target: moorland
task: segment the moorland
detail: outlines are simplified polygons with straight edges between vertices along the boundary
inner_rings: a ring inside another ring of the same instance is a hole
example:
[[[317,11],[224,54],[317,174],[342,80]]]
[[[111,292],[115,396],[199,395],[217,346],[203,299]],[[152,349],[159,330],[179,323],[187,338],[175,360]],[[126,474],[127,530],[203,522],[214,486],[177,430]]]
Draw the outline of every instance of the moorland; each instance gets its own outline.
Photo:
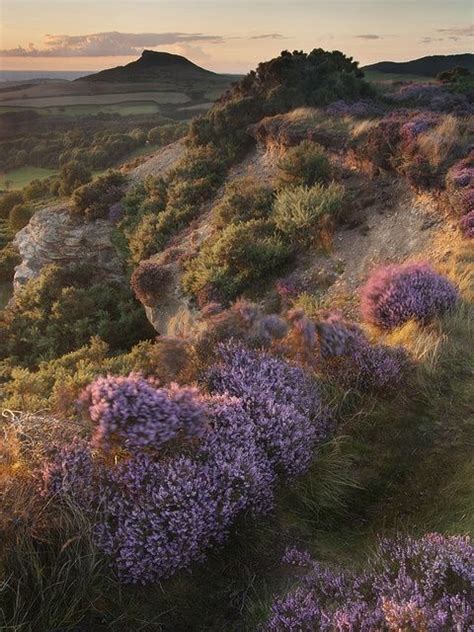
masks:
[[[1,494],[0,628],[17,632],[64,630],[198,630],[468,632],[474,623],[472,351],[473,238],[474,228],[473,77],[469,68],[454,64],[422,77],[408,67],[408,80],[367,75],[343,52],[285,51],[231,84],[185,63],[186,73],[199,73],[200,89],[167,83],[171,94],[187,95],[186,104],[207,104],[196,116],[183,115],[183,102],[157,103],[155,113],[64,114],[57,102],[48,113],[9,111],[0,116],[11,123],[2,139],[4,170],[46,168],[54,173],[5,187],[0,197],[0,276],[9,293],[0,312]],[[75,98],[98,84],[98,95],[119,94],[131,65],[64,85],[18,88],[41,110],[48,89]],[[126,83],[131,94],[142,94],[141,71]],[[162,92],[154,71],[149,94]]]

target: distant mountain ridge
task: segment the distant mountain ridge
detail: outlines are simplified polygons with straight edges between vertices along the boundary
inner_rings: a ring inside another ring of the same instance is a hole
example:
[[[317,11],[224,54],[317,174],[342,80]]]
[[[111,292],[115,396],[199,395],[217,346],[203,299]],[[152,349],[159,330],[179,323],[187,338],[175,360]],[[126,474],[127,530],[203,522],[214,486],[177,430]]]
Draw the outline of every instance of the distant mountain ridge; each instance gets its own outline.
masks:
[[[130,82],[140,82],[168,80],[174,77],[178,80],[218,77],[220,76],[193,63],[185,57],[165,52],[160,52],[148,50],[144,50],[140,58],[124,66],[118,66],[76,79],[77,81]]]
[[[438,55],[428,56],[405,62],[384,61],[362,67],[363,71],[375,71],[384,73],[407,74],[434,77],[439,73],[453,68],[459,66],[466,68],[472,73],[474,73],[474,54],[464,53],[466,54]]]

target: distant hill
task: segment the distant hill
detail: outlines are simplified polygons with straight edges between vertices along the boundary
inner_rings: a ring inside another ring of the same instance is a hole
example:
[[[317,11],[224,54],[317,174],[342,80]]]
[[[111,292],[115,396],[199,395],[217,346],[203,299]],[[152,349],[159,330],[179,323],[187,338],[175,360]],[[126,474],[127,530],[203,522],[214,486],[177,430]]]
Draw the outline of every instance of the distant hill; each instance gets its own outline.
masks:
[[[183,80],[190,80],[216,78],[222,77],[197,65],[182,56],[163,52],[144,50],[140,58],[126,65],[104,70],[97,73],[78,78],[77,82],[85,81],[90,82],[118,82],[122,83],[133,82],[141,83],[146,82],[153,82],[173,79],[178,81]]]
[[[399,62],[383,61],[363,67],[362,70],[367,71],[374,71],[383,73],[417,75],[427,77],[434,77],[441,72],[459,66],[466,68],[474,74],[474,54],[467,54],[439,55],[428,56],[406,62]]]

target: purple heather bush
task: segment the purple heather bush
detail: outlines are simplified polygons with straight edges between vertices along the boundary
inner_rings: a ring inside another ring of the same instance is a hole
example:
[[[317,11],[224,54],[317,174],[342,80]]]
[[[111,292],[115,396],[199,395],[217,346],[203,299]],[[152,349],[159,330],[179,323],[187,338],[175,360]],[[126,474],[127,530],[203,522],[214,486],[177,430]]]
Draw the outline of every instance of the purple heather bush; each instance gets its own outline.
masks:
[[[154,305],[158,299],[164,296],[170,284],[171,274],[169,266],[158,264],[152,261],[145,260],[140,262],[131,275],[130,284],[133,291],[137,299],[145,305]]]
[[[432,112],[420,112],[414,116],[409,120],[402,124],[400,131],[402,139],[407,144],[414,142],[419,135],[431,129],[440,122],[440,116]]]
[[[240,345],[224,344],[219,347],[222,361],[208,372],[206,380],[211,391],[238,397],[243,404],[256,429],[256,436],[269,454],[275,467],[284,471],[287,476],[294,476],[303,473],[309,465],[315,445],[327,437],[331,429],[332,420],[322,408],[320,390],[316,382],[307,375],[302,368],[262,352],[251,351]]]
[[[370,100],[361,100],[350,103],[343,100],[339,100],[332,103],[326,107],[326,113],[332,116],[349,116],[366,118],[376,116],[381,116],[385,113],[385,109],[382,105]]]
[[[474,209],[473,209],[461,218],[460,223],[460,228],[463,234],[466,238],[470,239],[474,238]]]
[[[412,319],[423,323],[453,307],[458,299],[458,292],[448,279],[437,273],[425,261],[401,265],[388,265],[375,271],[361,290],[361,312],[366,321],[383,329],[392,329],[399,326]]]
[[[324,320],[317,323],[320,357],[320,370],[329,378],[344,387],[354,387],[362,391],[382,393],[388,391],[392,391],[399,387],[405,376],[409,363],[407,353],[401,348],[394,348],[379,344],[374,345],[370,344],[363,332],[357,325],[345,321],[337,314],[332,314]]]
[[[180,389],[174,386],[168,389],[157,388],[155,384],[137,375],[131,374],[127,377],[99,377],[86,389],[81,400],[87,404],[90,417],[95,426],[92,440],[93,446],[108,450],[114,441],[131,451],[140,451],[146,448],[159,449],[171,441],[180,438],[190,439],[202,434],[206,420],[206,410],[196,391],[192,389]]]
[[[470,115],[473,111],[473,107],[469,100],[465,95],[453,93],[446,89],[446,87],[438,84],[420,84],[413,83],[400,87],[397,91],[387,95],[387,98],[394,103],[400,104],[409,103],[424,107],[437,112],[451,112],[461,115]]]
[[[339,569],[331,569],[311,560],[307,553],[288,550],[283,561],[293,567],[299,576],[298,585],[285,596],[274,598],[269,617],[263,628],[267,632],[312,632],[316,630],[323,632],[344,631],[351,632],[394,632],[407,631],[428,632],[469,631],[474,627],[474,549],[468,537],[428,534],[419,539],[401,536],[392,540],[384,539],[380,541],[377,556],[362,573],[352,573]]]
[[[322,408],[319,387],[301,368],[262,352],[250,351],[239,345],[227,344],[220,347],[221,361],[207,375],[208,394],[175,385],[163,389],[139,376],[97,378],[86,390],[81,400],[95,426],[90,444],[80,443],[57,450],[43,470],[43,493],[73,496],[89,513],[93,521],[96,546],[107,555],[118,578],[125,583],[154,583],[204,559],[209,549],[223,543],[237,517],[245,512],[257,516],[272,511],[277,483],[305,472],[309,466],[317,443],[327,438],[332,426],[329,416]],[[118,447],[113,459],[100,457],[112,444]],[[178,450],[167,449],[170,440]],[[181,437],[192,441],[176,443]]]

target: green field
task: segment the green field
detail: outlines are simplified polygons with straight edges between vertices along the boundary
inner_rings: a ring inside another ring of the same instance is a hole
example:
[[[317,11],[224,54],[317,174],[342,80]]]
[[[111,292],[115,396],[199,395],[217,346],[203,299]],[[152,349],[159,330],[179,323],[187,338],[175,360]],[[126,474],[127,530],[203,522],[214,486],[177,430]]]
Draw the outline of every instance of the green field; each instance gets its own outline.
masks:
[[[32,180],[37,179],[41,180],[51,176],[57,174],[57,170],[34,167],[22,167],[0,175],[0,189],[20,189],[29,184]]]
[[[400,81],[422,83],[435,82],[435,79],[432,77],[426,77],[417,75],[407,74],[387,73],[376,71],[364,71],[364,76],[368,81],[377,82],[396,82]]]
[[[160,111],[157,103],[153,101],[145,102],[126,102],[114,104],[95,104],[79,105],[57,106],[46,107],[8,106],[0,106],[0,113],[12,111],[18,111],[31,110],[46,116],[65,116],[75,118],[85,117],[102,113],[113,114],[118,114],[122,116],[130,116],[148,114],[154,114]]]

